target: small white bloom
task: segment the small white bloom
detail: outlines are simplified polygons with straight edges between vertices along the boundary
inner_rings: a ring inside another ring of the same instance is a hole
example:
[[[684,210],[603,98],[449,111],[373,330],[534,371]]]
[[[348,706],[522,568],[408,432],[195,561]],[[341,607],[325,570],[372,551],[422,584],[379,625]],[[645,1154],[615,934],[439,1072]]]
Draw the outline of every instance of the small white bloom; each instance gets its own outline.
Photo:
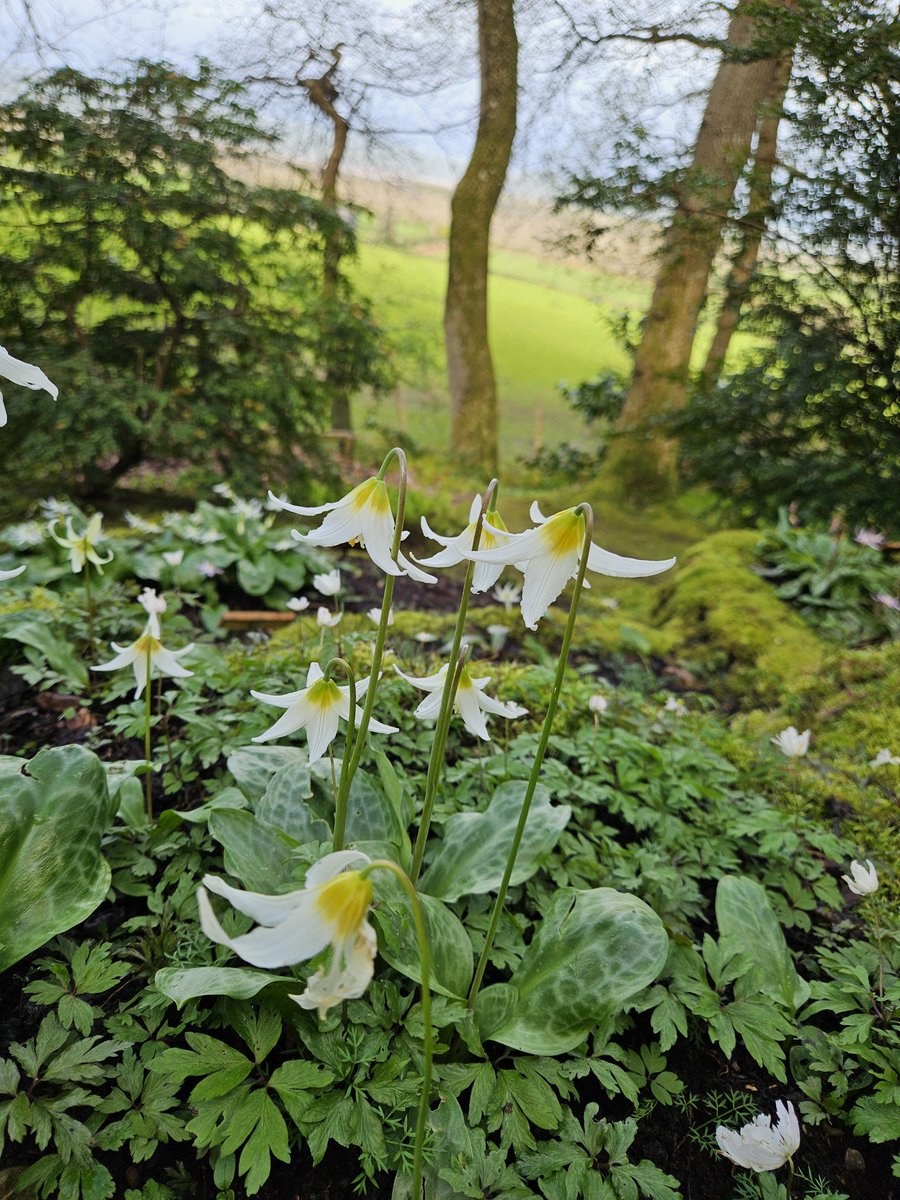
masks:
[[[50,526],[48,531],[53,540],[69,551],[71,569],[75,573],[81,572],[87,562],[97,566],[98,572],[102,574],[102,566],[107,564],[114,558],[111,550],[104,559],[100,556],[95,548],[100,536],[103,517],[98,513],[92,516],[83,531],[79,534],[75,532],[71,516],[66,518],[66,531],[64,536],[58,535],[55,530],[55,520]]]
[[[242,519],[254,519],[260,517],[263,512],[263,507],[262,502],[254,498],[246,499],[236,496],[232,498],[231,510]]]
[[[13,382],[34,390],[46,390],[56,401],[59,393],[57,388],[40,368],[27,363],[10,355],[4,348],[0,347],[0,375]],[[3,401],[2,393],[0,393],[0,427],[7,425],[7,414]]]
[[[855,860],[851,861],[850,868],[850,875],[843,875],[842,878],[850,890],[857,895],[863,896],[873,894],[878,888],[879,882],[876,870],[871,861],[867,859],[864,866]]]
[[[514,564],[525,574],[520,612],[527,627],[533,630],[570,579],[577,575],[579,559],[583,549],[586,527],[584,515],[573,508],[563,510],[545,519],[537,505],[533,504],[531,510],[532,519],[540,523],[538,527],[520,534],[507,535],[507,543],[498,549],[469,551],[464,556],[476,561],[499,565]],[[642,560],[616,555],[592,543],[589,550],[587,565],[589,570],[616,577],[643,577],[657,574],[674,566],[675,558],[663,560]],[[500,532],[491,529],[486,523],[487,532]]]
[[[900,611],[900,601],[896,597],[886,593],[873,594],[873,600],[889,609],[896,611]]]
[[[318,970],[308,981],[304,993],[290,997],[305,1009],[317,1009],[320,1017],[343,1000],[361,997],[372,978],[378,939],[367,918],[372,899],[372,883],[358,868],[371,862],[366,854],[353,850],[343,850],[324,856],[307,871],[304,889],[272,896],[235,889],[216,876],[205,876],[197,897],[201,928],[216,943],[228,946],[241,958],[259,968],[277,968],[312,959],[330,946],[332,956],[328,971]],[[234,908],[258,922],[256,929],[232,939],[225,933],[213,911],[206,889],[228,900]]]
[[[12,546],[18,548],[31,547],[41,545],[44,538],[44,527],[37,521],[33,520],[7,527],[4,535],[7,542]]]
[[[181,666],[178,660],[194,648],[193,642],[179,651],[166,650],[161,644],[159,617],[166,609],[165,598],[157,595],[153,589],[144,589],[137,600],[148,614],[148,620],[139,638],[131,645],[124,648],[113,642],[112,647],[117,652],[115,657],[107,663],[94,666],[90,669],[101,671],[111,671],[132,665],[136,682],[135,699],[139,698],[148,680],[148,664],[151,678],[154,674],[170,677],[188,677],[194,673]]]
[[[685,704],[677,697],[670,695],[667,699],[663,710],[679,716],[687,715],[688,710]]]
[[[210,559],[204,559],[197,564],[197,569],[198,573],[206,578],[213,578],[224,573],[222,568],[216,565]]]
[[[162,556],[165,562],[171,567],[175,568],[182,564],[184,557],[184,550],[175,550],[173,551],[163,552]]]
[[[425,536],[440,543],[444,548],[433,556],[419,561],[424,565],[438,567],[448,567],[461,563],[472,549],[482,498],[480,494],[475,496],[470,506],[468,524],[460,534],[450,537],[441,536],[433,531],[425,518],[421,517],[421,527]],[[478,546],[482,550],[494,549],[505,545],[510,536],[502,519],[495,508],[486,513]],[[478,562],[473,573],[472,592],[477,594],[486,591],[496,583],[504,567]]]
[[[286,606],[289,610],[298,613],[308,610],[310,603],[307,597],[293,597],[287,601]]]
[[[315,546],[332,547],[345,543],[358,544],[364,547],[372,560],[384,572],[395,576],[406,574],[418,582],[436,583],[435,577],[423,571],[399,551],[396,562],[390,557],[396,527],[385,482],[375,476],[364,481],[339,500],[319,506],[299,506],[288,504],[269,492],[269,498],[273,506],[303,516],[313,516],[326,514],[319,528],[305,535],[292,530],[292,536],[298,541]]]
[[[510,719],[526,715],[528,711],[512,702],[502,703],[484,694],[484,690],[491,677],[472,678],[467,665],[463,665],[454,702],[454,709],[462,716],[465,727],[469,732],[483,740],[491,740],[486,727],[484,713],[494,714]],[[402,678],[416,688],[430,693],[418,706],[414,714],[418,719],[429,720],[437,719],[448,677],[448,666],[444,665],[438,672],[428,677],[416,678],[408,676],[395,665],[395,669]]]
[[[439,640],[438,635],[433,634],[425,631],[421,631],[413,635],[413,640],[417,641],[420,645],[425,645],[433,643]]]
[[[778,747],[786,757],[801,757],[807,753],[810,739],[810,731],[806,730],[801,735],[794,726],[790,726],[769,740]]]
[[[503,584],[499,584],[493,589],[492,596],[499,603],[503,605],[505,612],[509,612],[521,601],[522,589],[513,583],[508,582]],[[479,564],[480,567],[485,564]]]
[[[252,741],[260,743],[291,734],[302,728],[307,730],[310,766],[318,761],[325,753],[337,734],[339,719],[350,720],[350,685],[339,686],[331,680],[325,680],[319,663],[312,663],[308,669],[306,685],[303,689],[281,696],[250,691],[255,699],[287,710],[276,723]],[[379,733],[395,733],[398,728],[370,719],[368,730]],[[358,703],[367,691],[369,680],[357,682],[354,703]],[[357,707],[354,712],[357,729],[363,716],[361,710]]]
[[[716,1139],[722,1154],[738,1165],[758,1172],[775,1171],[791,1158],[800,1145],[799,1123],[792,1104],[777,1101],[775,1126],[770,1118],[760,1115],[737,1131],[721,1126],[716,1126]]]
[[[379,625],[381,620],[381,609],[377,607],[367,610],[366,615],[375,625]],[[394,623],[394,611],[392,606],[388,613],[387,626],[392,626]]]
[[[143,518],[131,512],[125,512],[124,518],[129,527],[134,529],[135,531],[149,534],[159,532],[162,526],[157,522]]]
[[[885,534],[868,528],[862,528],[857,530],[854,540],[857,543],[875,549],[882,549],[885,541]]]
[[[63,518],[74,513],[75,507],[73,503],[66,499],[58,500],[54,497],[50,497],[39,502],[39,507],[44,518],[48,521],[55,521],[58,519]]]
[[[895,755],[887,748],[882,748],[868,764],[870,768],[875,769],[885,765],[891,765],[900,766],[900,756]]]
[[[327,597],[331,597],[337,595],[341,589],[340,571],[336,568],[327,573],[317,574],[313,576],[313,585],[319,593]]]
[[[21,566],[10,570],[0,570],[0,581],[6,580],[21,575],[26,569],[26,565]]]
[[[619,601],[615,598],[610,596],[598,597],[598,601],[601,606],[611,610],[619,609]]]
[[[222,498],[230,501],[235,499],[235,494],[230,484],[226,482],[221,482],[211,487],[214,493]]]
[[[342,613],[331,613],[328,609],[323,606],[319,606],[317,610],[317,624],[321,627],[334,627],[339,624],[342,618]]]
[[[606,696],[599,694],[594,694],[589,698],[588,705],[590,711],[598,715],[605,713],[609,706],[609,701]]]

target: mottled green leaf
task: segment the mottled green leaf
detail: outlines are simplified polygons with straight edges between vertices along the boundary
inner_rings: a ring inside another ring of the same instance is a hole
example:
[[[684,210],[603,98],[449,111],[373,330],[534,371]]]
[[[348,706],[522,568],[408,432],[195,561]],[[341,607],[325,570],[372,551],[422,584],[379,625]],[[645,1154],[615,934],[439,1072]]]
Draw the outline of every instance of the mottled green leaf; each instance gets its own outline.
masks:
[[[248,968],[210,967],[188,968],[173,968],[157,970],[154,982],[157,989],[180,1007],[189,1000],[204,996],[226,996],[236,999],[249,999],[259,994],[263,989],[274,984],[287,984],[294,988],[302,988],[300,982],[292,977],[276,975]]]
[[[251,802],[258,801],[265,793],[272,775],[281,768],[289,764],[306,765],[309,758],[304,749],[288,746],[248,745],[240,748],[228,756],[227,765],[239,788]]]
[[[473,974],[473,956],[471,943],[461,922],[442,902],[432,897],[420,894],[432,961],[432,986],[435,990],[454,997],[465,997]],[[410,902],[404,890],[394,875],[385,870],[374,873],[372,879],[378,907],[372,912],[379,931],[379,953],[396,969],[417,982],[421,979],[419,950]]]
[[[743,952],[752,965],[734,984],[735,998],[744,999],[762,994],[770,997],[789,1011],[793,1011],[810,997],[810,987],[797,972],[789,949],[763,886],[754,880],[739,876],[726,876],[720,879],[717,889],[715,907],[721,942],[724,948]]]
[[[225,871],[240,880],[247,890],[271,894],[291,890],[298,886],[293,874],[294,841],[271,826],[264,823],[250,812],[224,809],[213,812],[208,819],[209,833],[223,845]]]
[[[264,793],[254,806],[258,819],[282,831],[299,844],[328,841],[331,837],[331,831],[327,823],[316,815],[307,802],[312,795],[312,791],[309,768],[305,763],[293,762],[278,769],[270,778]]]

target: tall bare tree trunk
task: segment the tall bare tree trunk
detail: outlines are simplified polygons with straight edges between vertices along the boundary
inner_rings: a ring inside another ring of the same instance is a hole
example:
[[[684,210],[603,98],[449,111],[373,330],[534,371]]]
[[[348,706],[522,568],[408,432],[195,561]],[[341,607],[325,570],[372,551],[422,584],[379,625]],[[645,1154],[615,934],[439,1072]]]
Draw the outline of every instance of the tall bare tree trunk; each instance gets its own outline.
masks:
[[[742,223],[742,237],[725,283],[725,296],[717,318],[716,330],[700,377],[704,387],[714,387],[721,375],[732,337],[739,324],[741,313],[755,270],[762,241],[771,212],[772,175],[777,158],[777,138],[782,109],[791,74],[792,56],[785,53],[773,75],[771,90],[760,117],[757,147],[750,177],[747,211]]]
[[[498,431],[496,384],[488,340],[487,281],[490,224],[506,175],[516,128],[518,44],[514,16],[514,0],[478,0],[478,16],[481,93],[478,129],[470,162],[452,198],[449,246],[449,269],[444,321],[448,371],[452,408],[452,446],[456,454],[490,475],[497,473]]]
[[[692,347],[712,265],[738,179],[747,161],[760,107],[769,93],[777,59],[769,58],[740,63],[729,56],[722,60],[708,96],[702,123],[695,144],[691,167],[671,223],[665,234],[652,300],[635,357],[634,371],[619,423],[622,433],[612,441],[606,461],[608,471],[627,494],[649,498],[671,492],[677,481],[676,446],[672,440],[642,427],[685,403]],[[754,0],[738,0],[728,31],[728,42],[737,50],[750,48],[758,38],[757,23],[750,14]]]

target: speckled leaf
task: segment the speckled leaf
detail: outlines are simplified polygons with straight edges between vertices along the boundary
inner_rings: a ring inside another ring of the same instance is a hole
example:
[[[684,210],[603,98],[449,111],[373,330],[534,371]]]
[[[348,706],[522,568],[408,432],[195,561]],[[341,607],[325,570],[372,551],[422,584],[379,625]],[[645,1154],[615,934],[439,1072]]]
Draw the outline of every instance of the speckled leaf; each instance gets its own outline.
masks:
[[[442,902],[432,897],[420,894],[431,952],[433,989],[448,996],[465,997],[473,975],[473,955],[471,943],[461,922]],[[379,934],[379,952],[385,960],[407,977],[419,982],[421,978],[419,949],[409,900],[401,884],[387,871],[377,871],[372,877],[377,908],[372,911]]]
[[[248,745],[240,748],[228,756],[227,765],[239,788],[252,803],[259,800],[266,790],[272,775],[281,768],[289,764],[306,765],[308,760],[307,752],[297,747],[286,746]]]
[[[41,751],[27,766],[28,774],[0,772],[0,971],[88,917],[107,895],[111,870],[101,854],[101,838],[115,816],[116,804],[109,795],[102,763],[94,754],[79,746],[72,745]]]
[[[636,896],[606,888],[583,890],[565,888],[555,894],[535,935],[509,982],[519,992],[512,1017],[501,1019],[505,1004],[486,1004],[481,1011],[485,1023],[479,1025],[482,1036],[527,1053],[552,1055],[572,1050],[609,1011],[614,1010],[656,978],[667,960],[668,937],[658,915]],[[503,1023],[491,1029],[490,1020],[499,1016]]]
[[[292,977],[275,975],[247,968],[204,967],[200,968],[164,968],[157,971],[154,982],[158,990],[168,997],[180,1007],[189,1000],[203,996],[223,995],[238,999],[250,999],[272,984],[286,983],[298,990],[302,990],[303,984]]]
[[[272,589],[275,583],[277,562],[271,555],[266,554],[260,561],[255,562],[242,557],[237,564],[237,575],[239,585],[243,591],[252,596],[262,596]]]
[[[281,830],[299,844],[329,841],[331,836],[331,830],[325,821],[317,817],[307,803],[312,794],[309,768],[304,764],[295,762],[279,768],[270,778],[267,788],[261,799],[255,805],[256,816],[262,821]]]
[[[434,860],[422,878],[421,890],[452,903],[465,894],[483,894],[497,889],[501,883],[527,785],[524,781],[508,781],[497,789],[484,813],[457,813],[449,818],[444,826],[442,843]],[[568,805],[553,807],[548,789],[537,785],[511,879],[513,886],[528,879],[557,842],[572,812]]]
[[[251,813],[240,810],[217,810],[210,815],[208,825],[211,835],[222,844],[224,851],[224,864],[226,872],[240,880],[245,889],[269,894],[292,890],[299,886],[293,872],[295,842],[271,826],[260,821]]]
[[[349,845],[367,841],[386,842],[391,844],[399,854],[401,858],[405,858],[404,848],[408,851],[408,837],[391,802],[385,795],[379,783],[374,783],[362,771],[358,771],[352,783],[348,800],[346,840]]]
[[[752,964],[751,968],[735,982],[734,989],[736,999],[744,999],[761,994],[769,996],[788,1010],[794,1010],[807,1000],[810,994],[809,985],[797,972],[783,933],[773,911],[764,887],[753,879],[737,876],[726,876],[720,879],[717,889],[715,906],[721,941],[724,948],[734,947],[744,952]]]

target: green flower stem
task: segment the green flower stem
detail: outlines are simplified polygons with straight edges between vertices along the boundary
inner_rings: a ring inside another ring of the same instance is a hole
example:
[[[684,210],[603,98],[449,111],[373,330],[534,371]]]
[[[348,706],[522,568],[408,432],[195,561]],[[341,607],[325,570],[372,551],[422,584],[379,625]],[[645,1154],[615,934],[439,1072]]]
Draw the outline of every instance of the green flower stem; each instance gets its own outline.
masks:
[[[360,761],[375,699],[377,681],[379,677],[391,608],[395,576],[387,574],[380,618],[376,634],[369,685],[349,765],[346,787],[348,792]],[[399,470],[399,482],[396,521],[391,553],[392,560],[396,562],[399,552],[404,522],[408,471],[405,453],[401,448],[395,447],[387,455],[377,476],[380,480],[384,478],[392,458],[396,457]],[[335,844],[337,847],[337,827],[335,833]]]
[[[549,739],[564,677],[593,534],[593,514],[590,505],[581,503],[576,510],[584,517],[585,525],[584,541],[552,690],[535,757],[503,876],[494,905],[483,948],[478,961],[468,999],[468,1007],[472,1009],[482,983],[529,813]]]
[[[431,749],[422,812],[414,850],[410,874],[411,881],[416,884],[422,866],[435,798],[444,760],[444,754],[450,719],[464,659],[459,655],[475,566],[475,562],[469,559],[448,663],[457,663],[453,676],[447,680],[443,693]],[[472,549],[477,550],[480,542],[485,515],[495,503],[499,485],[497,479],[492,479],[485,492],[474,530]]]
[[[94,633],[94,601],[91,583],[91,568],[87,560],[84,564],[84,575],[86,598],[86,611],[87,643],[86,652],[89,659],[93,658],[95,654]]]
[[[359,872],[364,877],[378,869],[390,870],[403,886],[410,900],[419,947],[421,972],[421,998],[423,1021],[423,1081],[416,1126],[413,1160],[413,1178],[411,1195],[414,1200],[421,1200],[422,1194],[424,1136],[431,1099],[434,1040],[431,1011],[431,993],[430,989],[431,961],[430,950],[421,903],[415,887],[402,868],[388,859],[374,861]]]
[[[152,682],[151,678],[152,662],[151,650],[152,641],[148,636],[147,640],[146,661],[147,675],[145,685],[145,758],[146,762],[145,781],[145,800],[148,824],[153,824],[151,734],[152,708]]]
[[[356,731],[356,687],[355,674],[349,663],[344,658],[334,657],[326,664],[323,675],[325,679],[330,679],[333,668],[339,666],[347,677],[351,701],[349,707],[344,753],[342,757],[340,776],[336,792],[333,843],[333,851],[343,849],[344,845],[350,784],[348,765],[354,744]],[[332,781],[334,781],[333,760],[332,754]]]

